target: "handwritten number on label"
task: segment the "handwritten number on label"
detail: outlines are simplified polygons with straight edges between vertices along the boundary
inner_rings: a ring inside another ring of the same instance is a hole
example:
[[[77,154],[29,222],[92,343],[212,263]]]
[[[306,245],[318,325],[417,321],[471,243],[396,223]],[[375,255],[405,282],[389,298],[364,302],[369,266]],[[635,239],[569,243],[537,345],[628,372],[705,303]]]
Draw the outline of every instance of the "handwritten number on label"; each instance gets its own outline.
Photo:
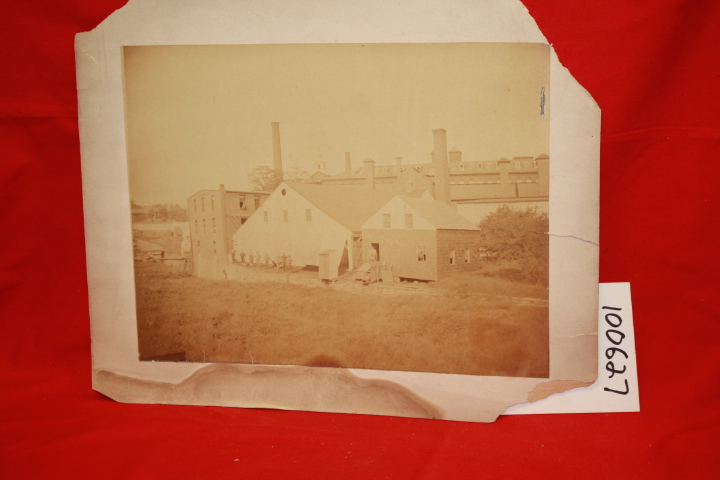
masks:
[[[610,372],[611,372],[611,374],[608,378],[613,378],[615,374],[621,374],[625,373],[626,369],[626,366],[622,366],[622,370],[619,370],[615,368],[614,362],[611,361],[606,363],[606,370]]]
[[[622,324],[622,319],[618,313],[607,313],[605,316],[605,321],[611,328],[605,332],[607,338],[612,344],[617,346],[621,344],[626,335],[618,329]],[[620,369],[616,367],[614,362],[610,361],[606,365],[606,370],[611,373],[608,378],[612,378],[617,374],[624,374],[628,368],[623,364]],[[615,347],[606,348],[605,354],[606,358],[611,359],[619,352],[627,359],[629,358],[628,354],[622,349]],[[629,392],[629,385],[627,379],[624,379],[625,391],[612,389],[605,387],[604,391],[610,392],[626,396]],[[621,311],[621,308],[614,307],[602,306],[603,310]]]
[[[606,336],[610,342],[614,344],[615,345],[620,345],[620,344],[623,340],[625,338],[625,334],[618,330],[612,329],[606,331]],[[612,334],[616,334],[616,339],[615,339],[610,335]]]
[[[625,390],[624,392],[622,391],[615,390],[605,387],[604,390],[610,392],[617,393],[615,394],[627,395],[629,392],[629,387],[627,379],[624,380],[625,386]]]
[[[617,314],[613,313],[609,313],[605,315],[605,319],[607,323],[611,326],[615,328],[619,328],[622,323],[622,318]],[[615,317],[617,320],[617,324],[612,323],[609,317]]]
[[[618,352],[624,355],[627,360],[629,357],[627,353],[623,350],[619,348],[615,347],[611,347],[607,349],[606,348],[605,356],[606,354],[606,358],[610,359],[614,358],[615,354]]]

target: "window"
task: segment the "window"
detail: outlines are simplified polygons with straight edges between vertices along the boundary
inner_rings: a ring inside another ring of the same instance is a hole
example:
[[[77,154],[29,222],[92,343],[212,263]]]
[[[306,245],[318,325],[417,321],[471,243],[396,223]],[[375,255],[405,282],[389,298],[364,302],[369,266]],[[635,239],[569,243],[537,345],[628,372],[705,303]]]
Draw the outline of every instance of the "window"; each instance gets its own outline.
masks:
[[[536,159],[534,162],[534,168],[538,168],[538,162]]]
[[[462,163],[459,164],[459,169],[462,170],[466,169],[465,168],[465,165]]]
[[[482,169],[483,167],[481,163],[478,163],[477,165],[477,169]]]
[[[288,222],[289,214],[288,210],[283,210],[282,215],[283,213],[283,222],[287,223]]]
[[[203,233],[206,233],[206,221],[207,220],[203,219]]]
[[[239,207],[242,211],[243,210],[246,208],[245,203],[245,196],[240,196],[239,199]]]
[[[195,198],[193,201],[194,213],[197,213],[197,201]]]
[[[213,248],[213,253],[217,253],[216,246],[216,242],[214,241],[212,242]]]
[[[389,214],[383,214],[383,228],[391,228],[391,215]]]
[[[413,227],[413,215],[411,214],[405,214],[405,228],[408,229],[412,229]]]
[[[205,197],[201,198],[201,209],[203,213],[205,210],[205,200],[204,198]]]
[[[451,249],[449,253],[449,261],[450,265],[455,265],[455,249]]]
[[[311,221],[312,219],[312,213],[311,209],[306,209],[305,211],[305,215],[306,221]]]
[[[268,213],[269,212],[265,211],[263,213],[263,221],[264,223],[268,223]]]
[[[465,263],[469,263],[470,261],[470,250],[466,248],[464,257],[465,259]]]
[[[198,249],[200,246],[200,242],[198,239],[197,244]]]
[[[260,205],[260,197],[256,196],[254,198],[254,203],[255,209],[258,209]]]
[[[418,262],[425,262],[426,260],[426,255],[425,246],[418,246],[417,249],[417,258]]]
[[[193,221],[195,222],[195,230],[197,234],[199,231],[198,226],[198,222],[197,220]]]
[[[408,183],[407,186],[407,191],[408,193],[412,192],[413,186],[413,184],[412,183]]]
[[[213,233],[216,233],[216,219],[214,218],[212,218],[212,221]]]
[[[211,211],[214,211],[215,202],[214,195],[210,197],[211,199]]]
[[[521,162],[517,161],[515,163],[515,168],[518,169],[521,167]]]

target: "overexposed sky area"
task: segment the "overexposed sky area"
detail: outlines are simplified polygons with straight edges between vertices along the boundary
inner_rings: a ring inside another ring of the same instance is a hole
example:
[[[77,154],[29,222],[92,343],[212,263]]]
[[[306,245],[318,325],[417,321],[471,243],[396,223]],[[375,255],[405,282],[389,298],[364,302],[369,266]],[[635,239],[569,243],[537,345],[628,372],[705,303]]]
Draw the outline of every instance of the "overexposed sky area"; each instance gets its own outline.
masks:
[[[379,165],[392,164],[399,155],[408,163],[430,163],[433,128],[447,129],[448,147],[461,149],[464,161],[495,160],[504,157],[540,155],[549,151],[549,46],[539,44],[462,43],[456,44],[332,44],[173,46],[136,46],[123,48],[127,139],[131,198],[140,204],[177,203],[185,206],[187,197],[202,189],[217,189],[221,182],[230,190],[250,189],[247,172],[260,165],[272,166],[271,122],[279,121],[284,168],[300,167],[312,174],[322,162],[328,175],[344,170],[344,152],[350,152],[354,168],[370,157]],[[545,116],[540,115],[541,89],[545,87]]]

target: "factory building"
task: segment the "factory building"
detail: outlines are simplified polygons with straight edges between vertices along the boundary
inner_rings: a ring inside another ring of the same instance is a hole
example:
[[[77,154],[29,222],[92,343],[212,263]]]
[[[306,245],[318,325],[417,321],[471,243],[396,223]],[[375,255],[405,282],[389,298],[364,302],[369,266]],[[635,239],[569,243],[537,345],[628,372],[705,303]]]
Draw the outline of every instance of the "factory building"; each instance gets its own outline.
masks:
[[[549,198],[549,156],[545,154],[534,157],[514,157],[510,159],[503,158],[492,161],[463,161],[461,151],[456,148],[447,151],[446,131],[442,129],[433,130],[434,147],[430,163],[405,163],[402,157],[397,157],[392,165],[380,165],[363,162],[362,166],[353,167],[349,152],[345,153],[345,170],[332,176],[324,172],[317,172],[310,177],[312,182],[328,186],[347,185],[361,185],[367,182],[367,177],[371,175],[376,189],[402,193],[422,189],[429,191],[436,199],[456,205],[459,213],[475,223],[502,203],[514,204],[521,207],[535,206],[542,211],[546,211]]]
[[[228,262],[232,262],[232,238],[234,234],[243,223],[248,220],[270,195],[270,192],[253,192],[229,191],[221,184],[218,190],[201,190],[188,199],[188,217],[190,232],[191,253],[193,262],[193,270],[195,275],[209,278],[223,278],[224,269]]]
[[[329,256],[330,268],[337,275],[356,268],[361,262],[362,245],[361,240],[363,224],[394,196],[393,192],[373,191],[361,186],[335,187],[283,181],[249,220],[238,229],[233,238],[233,248],[237,255],[259,255],[262,260],[266,255],[273,259],[282,255],[291,255],[293,266],[319,266],[321,252]]]
[[[477,219],[503,203],[539,205],[546,211],[549,193],[549,157],[545,155],[500,160],[493,162],[464,162],[458,149],[448,151],[445,129],[434,129],[431,162],[426,164],[404,164],[402,158],[396,158],[394,166],[377,166],[372,159],[364,159],[362,167],[353,169],[350,154],[345,153],[345,171],[333,176],[319,170],[311,175],[309,184],[283,181],[279,123],[272,122],[273,166],[277,188],[272,192],[229,192],[221,185],[218,191],[204,190],[190,197],[188,210],[191,230],[194,270],[196,275],[222,279],[227,265],[241,259],[290,256],[294,266],[317,266],[332,278],[375,259],[391,270],[393,277],[423,280],[437,280],[454,273],[479,268],[482,255]]]

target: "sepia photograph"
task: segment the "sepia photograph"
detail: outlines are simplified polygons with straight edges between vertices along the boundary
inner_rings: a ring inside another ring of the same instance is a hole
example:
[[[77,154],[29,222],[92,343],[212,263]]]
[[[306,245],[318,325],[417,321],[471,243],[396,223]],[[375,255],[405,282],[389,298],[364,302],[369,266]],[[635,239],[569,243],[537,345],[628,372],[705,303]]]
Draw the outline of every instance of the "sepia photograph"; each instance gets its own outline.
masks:
[[[549,278],[550,46],[533,43],[177,45],[123,47],[123,83],[133,247],[139,360],[144,361],[226,362],[259,365],[285,365],[534,378],[549,378]]]

